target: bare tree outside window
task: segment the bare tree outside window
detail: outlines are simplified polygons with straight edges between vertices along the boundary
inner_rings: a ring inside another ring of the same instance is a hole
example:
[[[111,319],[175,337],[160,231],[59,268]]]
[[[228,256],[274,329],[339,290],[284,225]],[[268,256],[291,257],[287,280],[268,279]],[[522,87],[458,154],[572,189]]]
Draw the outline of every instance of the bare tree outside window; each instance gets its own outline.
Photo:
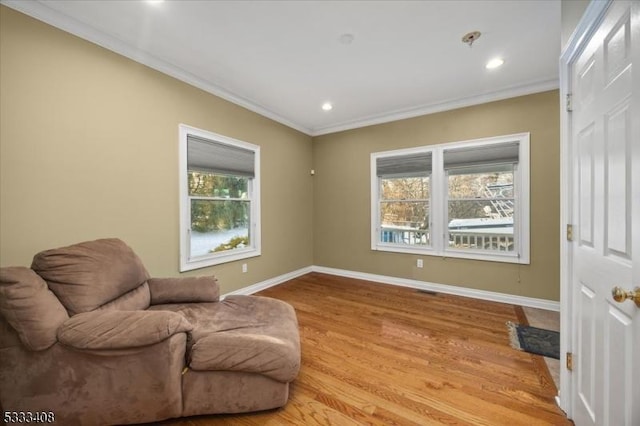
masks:
[[[382,241],[416,245],[430,245],[429,221],[430,177],[402,177],[400,178],[381,178],[381,187],[380,219],[382,227]]]

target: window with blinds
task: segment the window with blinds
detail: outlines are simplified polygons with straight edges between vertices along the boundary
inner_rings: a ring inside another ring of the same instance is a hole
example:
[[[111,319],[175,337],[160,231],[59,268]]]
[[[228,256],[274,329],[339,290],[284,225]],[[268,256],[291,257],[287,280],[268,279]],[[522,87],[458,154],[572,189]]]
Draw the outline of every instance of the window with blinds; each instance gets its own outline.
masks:
[[[259,216],[259,147],[255,145],[187,126],[181,124],[180,129],[181,221],[181,271],[188,270],[259,255],[260,251]]]
[[[371,155],[372,181],[372,250],[381,250],[519,263],[529,263],[529,133],[376,153]]]
[[[476,146],[475,145],[443,150],[443,167],[446,175],[447,193],[447,239],[449,249],[454,250],[514,253],[516,249],[515,226],[516,199],[514,195],[514,173],[519,161],[519,142]]]
[[[393,155],[376,158],[376,172],[378,177],[379,191],[379,238],[381,242],[414,246],[430,246],[430,234],[429,219],[432,158],[431,152],[420,152],[400,155]]]

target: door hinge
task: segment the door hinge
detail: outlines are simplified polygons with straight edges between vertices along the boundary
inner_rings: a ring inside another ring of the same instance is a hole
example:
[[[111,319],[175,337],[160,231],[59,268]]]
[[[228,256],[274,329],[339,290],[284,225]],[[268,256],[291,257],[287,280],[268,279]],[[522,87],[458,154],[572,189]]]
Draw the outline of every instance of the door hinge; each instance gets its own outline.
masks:
[[[566,110],[567,112],[571,112],[573,111],[572,100],[572,95],[571,93],[567,93],[566,96]]]
[[[571,224],[567,224],[566,233],[566,237],[568,241],[573,241],[573,225]]]
[[[571,352],[567,352],[566,355],[566,366],[567,370],[572,371],[573,371],[573,355]]]

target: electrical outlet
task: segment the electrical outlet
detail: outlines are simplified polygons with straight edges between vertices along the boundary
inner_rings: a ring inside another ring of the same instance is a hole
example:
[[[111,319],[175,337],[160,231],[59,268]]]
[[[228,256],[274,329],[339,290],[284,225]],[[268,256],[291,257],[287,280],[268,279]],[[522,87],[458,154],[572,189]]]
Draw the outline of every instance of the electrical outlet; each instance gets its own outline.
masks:
[[[248,271],[248,267],[246,263],[245,263],[243,264],[242,265],[242,273],[246,273]]]
[[[423,268],[423,259],[417,259],[417,260],[416,264],[417,268]]]

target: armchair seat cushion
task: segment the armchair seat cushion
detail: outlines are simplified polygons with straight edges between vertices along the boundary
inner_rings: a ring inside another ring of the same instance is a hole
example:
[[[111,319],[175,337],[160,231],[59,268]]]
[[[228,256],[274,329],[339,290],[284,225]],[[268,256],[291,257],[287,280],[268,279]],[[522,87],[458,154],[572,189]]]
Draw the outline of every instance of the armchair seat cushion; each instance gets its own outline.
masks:
[[[229,296],[221,302],[213,303],[165,305],[151,306],[152,310],[173,310],[182,314],[193,325],[191,345],[188,351],[189,368],[199,371],[230,371],[258,373],[282,382],[292,381],[297,375],[300,367],[300,347],[298,325],[295,312],[290,305],[280,300],[256,296]]]

